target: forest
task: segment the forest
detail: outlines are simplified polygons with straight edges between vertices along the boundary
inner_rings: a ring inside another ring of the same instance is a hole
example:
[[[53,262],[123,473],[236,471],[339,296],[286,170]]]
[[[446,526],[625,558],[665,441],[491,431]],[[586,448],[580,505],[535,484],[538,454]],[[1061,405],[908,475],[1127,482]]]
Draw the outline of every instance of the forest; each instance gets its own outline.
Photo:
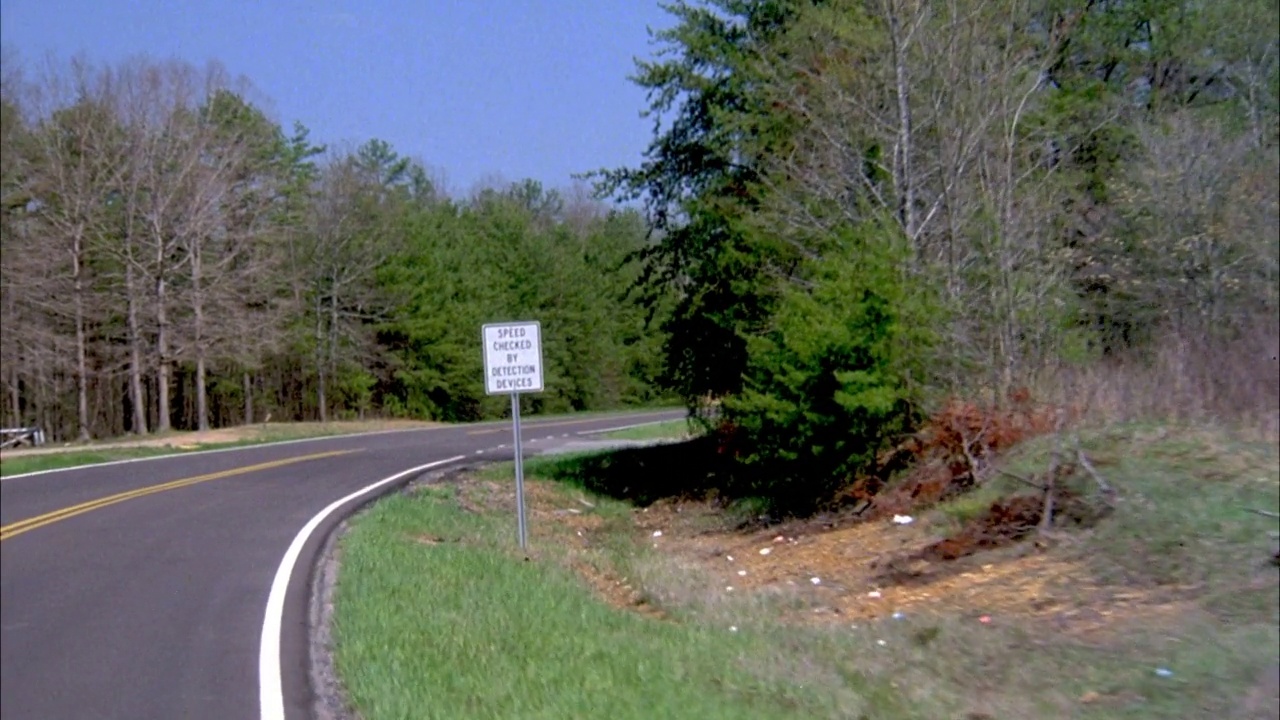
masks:
[[[890,470],[885,453],[955,398],[996,407],[1029,400],[1104,422],[1140,418],[1247,426],[1273,437],[1280,428],[1280,313],[1280,113],[1280,10],[1269,0],[716,0],[670,4],[674,27],[656,34],[660,54],[639,64],[632,80],[647,90],[657,128],[643,164],[597,173],[601,191],[642,204],[656,241],[641,250],[649,286],[670,292],[663,381],[695,407],[714,397],[726,447],[745,469],[742,492],[790,501],[827,498],[854,479]]]
[[[583,169],[590,186],[551,190],[529,180],[448,198],[425,167],[376,139],[349,150],[318,146],[301,124],[283,129],[259,108],[252,87],[217,68],[141,58],[107,68],[77,62],[39,73],[6,61],[3,87],[2,276],[4,424],[39,424],[60,440],[280,419],[393,416],[464,420],[501,416],[504,405],[483,393],[477,333],[487,320],[538,319],[546,336],[547,392],[527,397],[531,412],[581,410],[678,399],[697,412],[712,407],[733,431],[743,463],[767,470],[764,492],[850,477],[948,396],[1005,400],[1024,395],[1093,405],[1154,406],[1169,415],[1276,423],[1280,287],[1280,12],[1272,0],[711,0],[668,3],[672,26],[652,33],[654,55],[637,61],[632,81],[647,92],[654,137],[637,167]]]
[[[507,404],[484,395],[480,333],[481,323],[533,317],[546,327],[547,392],[525,397],[531,413],[596,409],[654,401],[658,336],[627,292],[635,274],[626,258],[646,242],[644,222],[636,210],[610,210],[581,187],[557,193],[529,180],[481,190],[462,200],[440,193],[424,165],[374,138],[354,148],[336,149],[313,144],[305,127],[281,128],[252,103],[253,88],[218,67],[139,58],[112,68],[73,62],[33,76],[6,74],[3,95],[3,369],[5,426],[39,425],[56,441],[278,420],[321,420],[383,416],[468,421],[497,415]]]

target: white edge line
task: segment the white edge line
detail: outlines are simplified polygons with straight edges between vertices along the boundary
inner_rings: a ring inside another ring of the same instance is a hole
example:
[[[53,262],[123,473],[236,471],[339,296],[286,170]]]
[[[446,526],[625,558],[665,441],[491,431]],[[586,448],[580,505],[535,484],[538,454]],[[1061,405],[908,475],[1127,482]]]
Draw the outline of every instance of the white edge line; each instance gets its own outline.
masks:
[[[348,502],[383,486],[439,466],[462,460],[466,457],[461,455],[408,469],[367,486],[331,503],[312,518],[297,534],[288,548],[274,577],[266,606],[260,645],[259,667],[260,713],[261,720],[285,720],[285,713],[282,680],[282,659],[280,650],[284,605],[287,588],[302,549],[316,528],[337,509]]]
[[[600,434],[630,429],[667,423],[680,418],[674,419],[668,419],[652,421],[608,428],[593,430],[580,431],[576,433],[578,436]]]

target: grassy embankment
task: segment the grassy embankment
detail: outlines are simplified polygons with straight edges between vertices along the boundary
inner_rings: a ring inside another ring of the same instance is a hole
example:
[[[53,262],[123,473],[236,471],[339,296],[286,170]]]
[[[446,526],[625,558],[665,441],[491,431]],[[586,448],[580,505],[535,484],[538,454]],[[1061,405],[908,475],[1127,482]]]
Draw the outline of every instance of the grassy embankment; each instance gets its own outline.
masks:
[[[847,557],[825,568],[821,587],[803,581],[818,571],[820,553],[788,566],[786,553],[838,539],[838,533],[807,527],[801,540],[760,559],[753,549],[783,529],[739,530],[740,514],[705,503],[675,503],[642,509],[582,490],[614,465],[578,456],[528,462],[532,548],[529,562],[515,548],[510,466],[497,466],[387,499],[359,518],[342,541],[334,626],[339,673],[364,720],[407,717],[636,718],[1081,718],[1262,717],[1274,710],[1280,589],[1267,545],[1276,521],[1245,511],[1280,506],[1280,462],[1275,444],[1240,441],[1213,431],[1129,425],[1081,435],[1084,448],[1119,495],[1115,510],[1090,529],[1059,528],[1047,542],[1025,542],[932,568],[946,578],[922,594],[885,584],[883,600],[866,601],[866,586],[837,587]],[[980,512],[992,499],[1020,492],[1017,481],[997,478],[975,495],[925,512],[907,529],[884,522],[861,529],[881,537],[898,531],[937,540]],[[1045,465],[1052,439],[1042,437],[1017,448],[1002,465],[1024,477]],[[995,584],[964,588],[965,577],[1007,571],[1006,583],[1037,586],[1021,607]],[[1048,578],[1014,576],[1047,563],[1071,571]],[[860,611],[859,603],[892,602],[905,604]],[[679,467],[653,466],[653,474],[679,472]],[[907,610],[902,620],[888,616],[897,606]],[[731,547],[748,549],[731,564]],[[778,561],[766,569],[743,561]]]

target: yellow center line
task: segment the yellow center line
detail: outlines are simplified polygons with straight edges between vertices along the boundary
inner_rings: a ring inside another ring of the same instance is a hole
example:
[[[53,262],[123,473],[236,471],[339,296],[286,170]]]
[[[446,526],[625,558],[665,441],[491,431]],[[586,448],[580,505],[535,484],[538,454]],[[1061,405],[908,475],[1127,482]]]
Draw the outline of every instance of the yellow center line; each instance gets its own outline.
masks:
[[[118,503],[152,494],[218,479],[274,468],[305,461],[338,456],[358,451],[332,451],[278,460],[182,479],[125,492],[74,505],[0,527],[0,542],[37,528]]]

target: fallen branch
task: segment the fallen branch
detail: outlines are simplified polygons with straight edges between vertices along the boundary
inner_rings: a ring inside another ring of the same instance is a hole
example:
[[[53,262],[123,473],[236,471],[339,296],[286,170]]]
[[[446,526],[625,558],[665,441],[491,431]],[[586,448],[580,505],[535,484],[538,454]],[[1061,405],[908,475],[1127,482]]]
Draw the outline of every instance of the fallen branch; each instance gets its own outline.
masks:
[[[1053,527],[1053,494],[1056,490],[1057,482],[1057,471],[1062,461],[1062,424],[1065,420],[1061,410],[1057,414],[1057,421],[1053,425],[1053,454],[1048,465],[1048,477],[1044,478],[1044,513],[1041,517],[1041,535],[1048,534]]]
[[[1044,487],[1044,505],[1039,530],[1041,535],[1047,535],[1052,528],[1055,500],[1056,480],[1061,461],[1061,434],[1055,443],[1055,448],[1051,456],[1051,460]]]
[[[961,438],[961,448],[968,464],[971,483],[975,486],[981,483],[978,462],[971,452],[970,447],[971,443],[977,443],[986,431],[985,427],[972,442],[963,433],[959,433]]]
[[[1113,500],[1117,495],[1115,490],[1097,471],[1084,453],[1077,437],[1075,440],[1077,455],[1080,464],[1088,473],[1099,487],[1103,494],[1103,500],[1110,507],[1114,507]]]
[[[1039,483],[1003,469],[999,469],[998,473],[1039,491],[1043,492],[1045,488],[1042,484]]]
[[[1276,519],[1280,519],[1280,513],[1265,510],[1261,510],[1252,508],[1244,508],[1247,512],[1251,512],[1257,514],[1267,517]]]

